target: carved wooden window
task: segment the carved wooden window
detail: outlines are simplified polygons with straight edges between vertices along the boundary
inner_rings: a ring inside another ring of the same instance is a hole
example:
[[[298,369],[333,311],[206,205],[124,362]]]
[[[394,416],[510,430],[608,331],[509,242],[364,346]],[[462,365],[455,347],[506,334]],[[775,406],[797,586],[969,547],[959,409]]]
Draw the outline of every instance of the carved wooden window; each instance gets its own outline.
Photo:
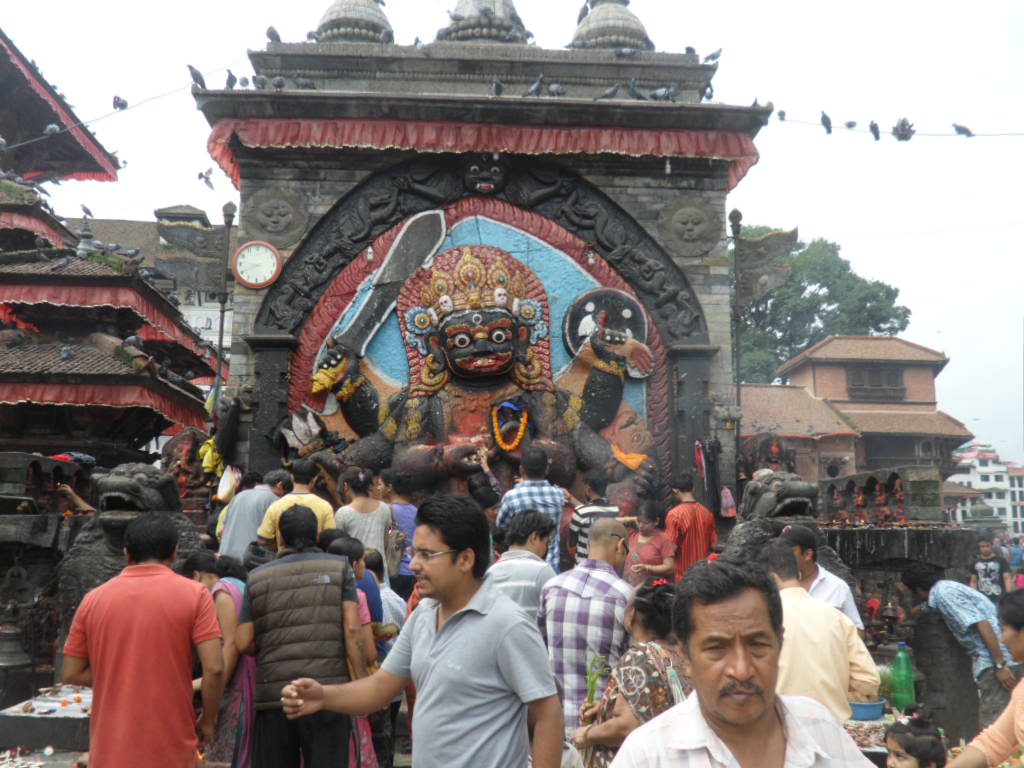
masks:
[[[896,401],[905,399],[906,392],[903,380],[903,369],[895,366],[867,365],[856,365],[847,367],[848,389],[850,400]]]

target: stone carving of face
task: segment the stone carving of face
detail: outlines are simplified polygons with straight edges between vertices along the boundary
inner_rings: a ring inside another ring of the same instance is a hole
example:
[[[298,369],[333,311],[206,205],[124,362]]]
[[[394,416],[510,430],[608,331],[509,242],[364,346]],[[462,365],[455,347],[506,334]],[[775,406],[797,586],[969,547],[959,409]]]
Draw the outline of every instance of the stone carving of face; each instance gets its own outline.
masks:
[[[256,213],[256,218],[260,226],[267,232],[274,234],[279,234],[289,228],[294,218],[294,209],[288,202],[281,200],[270,200],[259,206]]]
[[[478,194],[491,195],[499,193],[505,188],[508,178],[508,163],[498,154],[488,154],[475,156],[466,161],[464,169],[464,183],[467,190]]]
[[[501,308],[461,310],[445,318],[438,332],[439,341],[449,367],[453,374],[458,377],[477,379],[504,375],[513,369],[515,358],[515,344],[516,322],[511,313]]]
[[[672,227],[675,234],[680,240],[686,243],[693,243],[705,239],[708,227],[707,217],[701,210],[694,208],[683,208],[672,217]]]

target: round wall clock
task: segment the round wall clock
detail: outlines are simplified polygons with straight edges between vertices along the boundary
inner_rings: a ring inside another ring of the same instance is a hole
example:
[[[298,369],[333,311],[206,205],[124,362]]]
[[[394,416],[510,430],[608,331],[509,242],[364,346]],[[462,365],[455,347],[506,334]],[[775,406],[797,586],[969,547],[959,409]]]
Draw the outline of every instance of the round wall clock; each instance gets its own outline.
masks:
[[[232,258],[230,266],[236,281],[249,289],[262,289],[272,284],[281,273],[283,262],[280,252],[271,244],[261,241],[251,241],[239,247]]]

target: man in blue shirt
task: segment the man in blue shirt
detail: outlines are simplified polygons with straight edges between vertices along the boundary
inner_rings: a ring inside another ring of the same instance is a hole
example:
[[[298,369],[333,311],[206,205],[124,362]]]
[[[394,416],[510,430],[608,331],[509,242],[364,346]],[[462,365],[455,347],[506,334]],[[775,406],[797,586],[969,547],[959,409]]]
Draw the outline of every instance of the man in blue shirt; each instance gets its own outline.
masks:
[[[560,533],[562,513],[567,503],[565,491],[547,481],[546,477],[549,465],[549,458],[541,447],[531,446],[524,450],[520,465],[524,479],[506,493],[502,499],[496,523],[497,529],[505,531],[519,512],[532,509],[543,513],[555,523],[555,529],[548,548],[547,561],[555,572],[559,573],[560,549]]]
[[[972,668],[979,691],[979,726],[983,729],[993,722],[1008,705],[1011,693],[1021,675],[1021,665],[1010,665],[1012,658],[1001,639],[1000,624],[995,606],[989,599],[979,592],[958,582],[942,578],[943,569],[918,561],[904,571],[901,578],[917,602],[913,610],[916,619],[926,612],[933,612],[941,616],[950,631],[972,659]]]

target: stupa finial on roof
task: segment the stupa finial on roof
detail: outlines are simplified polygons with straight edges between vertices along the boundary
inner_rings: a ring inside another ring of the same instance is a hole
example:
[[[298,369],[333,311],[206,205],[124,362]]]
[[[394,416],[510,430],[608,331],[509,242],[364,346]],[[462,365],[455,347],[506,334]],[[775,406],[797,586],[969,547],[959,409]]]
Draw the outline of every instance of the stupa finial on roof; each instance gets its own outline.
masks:
[[[322,18],[318,27],[319,42],[393,42],[394,34],[390,23],[380,4],[374,0],[334,0]]]
[[[526,28],[515,7],[514,0],[459,0],[454,11],[448,12],[452,22],[438,32],[437,39],[464,42],[488,42],[525,43],[533,36]]]
[[[590,11],[581,21],[569,47],[586,49],[601,48],[613,49],[624,48],[631,48],[639,50],[653,50],[655,46],[650,39],[642,22],[628,7],[630,0],[589,0]]]

